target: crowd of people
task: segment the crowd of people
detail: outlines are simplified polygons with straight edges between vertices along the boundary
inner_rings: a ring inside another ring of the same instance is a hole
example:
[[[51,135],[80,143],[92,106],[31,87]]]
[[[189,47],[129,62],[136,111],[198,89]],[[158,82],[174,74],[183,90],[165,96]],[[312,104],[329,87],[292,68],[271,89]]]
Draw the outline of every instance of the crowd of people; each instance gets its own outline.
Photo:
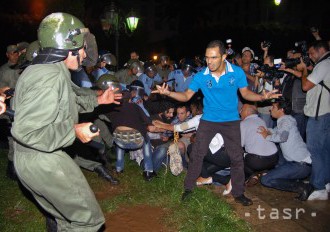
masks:
[[[38,40],[30,43],[24,42],[6,47],[8,62],[0,67],[0,108],[1,120],[5,121],[9,146],[7,176],[12,179],[20,181],[47,213],[46,220],[48,231],[97,231],[104,225],[105,219],[93,192],[79,167],[93,171],[112,184],[117,185],[121,175],[125,170],[125,153],[141,167],[144,181],[152,181],[161,168],[171,167],[172,174],[178,175],[185,170],[182,202],[190,199],[196,186],[219,183],[225,186],[224,195],[232,195],[237,203],[248,206],[254,203],[245,195],[245,190],[258,184],[284,191],[296,192],[298,200],[327,200],[330,189],[330,60],[329,43],[321,39],[317,31],[313,34],[316,40],[310,44],[302,43],[301,50],[289,50],[278,68],[266,42],[261,43],[264,59],[254,64],[255,52],[249,47],[244,47],[241,52],[229,51],[221,40],[213,40],[205,47],[205,59],[184,57],[178,64],[165,54],[160,55],[158,64],[152,61],[140,61],[138,51],[132,51],[126,64],[119,71],[116,57],[109,51],[96,51],[96,38],[77,17],[66,13],[53,13],[43,19],[38,30]],[[114,147],[116,161],[113,169],[105,151]],[[87,146],[91,152],[99,152],[97,161],[86,156]]]

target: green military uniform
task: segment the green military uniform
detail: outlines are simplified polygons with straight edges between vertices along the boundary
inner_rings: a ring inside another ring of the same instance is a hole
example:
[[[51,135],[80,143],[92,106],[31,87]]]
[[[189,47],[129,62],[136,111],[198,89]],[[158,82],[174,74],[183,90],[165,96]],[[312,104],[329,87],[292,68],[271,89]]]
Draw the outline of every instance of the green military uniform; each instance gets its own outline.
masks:
[[[4,64],[1,66],[0,67],[0,81],[2,78],[5,71],[6,73],[6,71],[11,69],[11,66],[16,65],[12,63],[8,61],[8,62]]]
[[[163,68],[160,64],[156,66],[157,72],[164,82],[165,81],[168,79],[168,76],[171,71],[169,68]]]
[[[71,145],[76,138],[74,126],[78,121],[78,112],[85,112],[92,111],[97,104],[96,96],[77,96],[72,89],[69,71],[63,62],[58,62],[53,64],[31,65],[23,72],[17,84],[14,99],[13,107],[16,113],[12,129],[12,134],[15,140],[14,146],[15,150],[14,162],[17,173],[22,183],[33,195],[39,204],[49,213],[56,217],[57,229],[61,231],[97,231],[104,223],[105,219],[92,191],[79,167],[62,149]]]
[[[10,68],[3,71],[0,76],[0,88],[5,87],[15,88],[17,81],[20,75],[21,70],[19,69],[10,69]]]
[[[130,75],[128,74],[129,70],[130,69],[122,69],[120,70],[115,73],[115,77],[117,78],[120,83],[129,85],[130,83],[131,85],[132,81],[136,80],[139,78],[135,75]]]
[[[15,88],[17,82],[20,75],[21,69],[12,69],[8,67],[9,68],[5,68],[3,72],[1,72],[0,79],[0,88],[5,87]],[[9,147],[7,156],[9,161],[13,161],[14,152],[13,147],[13,140],[11,136],[9,136],[7,137],[8,141],[8,145]],[[11,122],[11,121],[9,117],[5,115],[0,116],[0,117],[5,119],[10,126]]]
[[[111,147],[112,146],[113,138],[108,128],[105,123],[98,119],[97,118],[95,122],[94,120],[94,125],[96,125],[100,130],[100,136],[94,137],[93,139],[94,141],[102,143],[104,141],[107,145]],[[86,169],[90,171],[94,171],[94,169],[102,164],[98,162],[92,160],[86,159],[82,157],[78,154],[74,157],[74,161],[81,167]],[[96,92],[93,90],[89,88],[80,87],[76,85],[71,81],[71,85],[73,90],[77,96],[84,96],[84,98],[88,97],[88,96],[93,99],[96,97]]]

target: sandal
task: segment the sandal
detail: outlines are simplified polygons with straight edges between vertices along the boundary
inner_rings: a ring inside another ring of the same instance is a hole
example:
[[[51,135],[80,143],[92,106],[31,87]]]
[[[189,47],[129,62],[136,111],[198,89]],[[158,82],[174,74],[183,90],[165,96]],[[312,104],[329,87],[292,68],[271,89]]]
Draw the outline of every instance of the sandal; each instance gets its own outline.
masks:
[[[225,196],[231,193],[232,188],[231,181],[230,179],[226,186],[226,189],[224,190],[222,195]]]
[[[252,176],[247,180],[245,184],[246,184],[247,187],[251,187],[254,186],[259,183],[259,175],[254,175]]]
[[[200,177],[196,180],[196,184],[197,186],[204,185],[208,185],[213,183],[213,178],[211,177],[206,178]]]

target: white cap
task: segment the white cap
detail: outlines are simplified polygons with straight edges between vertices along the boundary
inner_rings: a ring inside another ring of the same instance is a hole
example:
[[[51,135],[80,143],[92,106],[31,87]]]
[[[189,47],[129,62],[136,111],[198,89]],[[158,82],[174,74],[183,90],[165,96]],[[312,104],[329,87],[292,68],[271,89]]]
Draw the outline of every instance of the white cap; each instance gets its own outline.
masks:
[[[250,51],[252,55],[252,58],[254,58],[254,52],[251,48],[247,47],[244,47],[242,50],[242,54],[246,51]]]

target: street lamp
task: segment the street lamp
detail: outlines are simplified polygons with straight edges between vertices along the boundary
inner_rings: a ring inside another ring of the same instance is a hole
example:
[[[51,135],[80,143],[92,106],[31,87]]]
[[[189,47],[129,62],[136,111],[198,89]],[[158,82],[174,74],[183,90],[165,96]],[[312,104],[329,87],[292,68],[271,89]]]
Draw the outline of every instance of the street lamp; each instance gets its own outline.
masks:
[[[124,18],[121,14],[120,10],[116,7],[115,2],[111,2],[110,6],[106,7],[105,10],[104,15],[101,19],[101,23],[103,31],[108,35],[114,35],[115,37],[115,52],[117,60],[118,65],[119,63],[119,40],[120,32],[122,31],[128,35],[131,36],[136,29],[138,24],[139,19],[136,15],[132,8],[126,18],[126,23],[124,19]]]
[[[278,6],[281,4],[281,0],[274,0],[275,5]]]

